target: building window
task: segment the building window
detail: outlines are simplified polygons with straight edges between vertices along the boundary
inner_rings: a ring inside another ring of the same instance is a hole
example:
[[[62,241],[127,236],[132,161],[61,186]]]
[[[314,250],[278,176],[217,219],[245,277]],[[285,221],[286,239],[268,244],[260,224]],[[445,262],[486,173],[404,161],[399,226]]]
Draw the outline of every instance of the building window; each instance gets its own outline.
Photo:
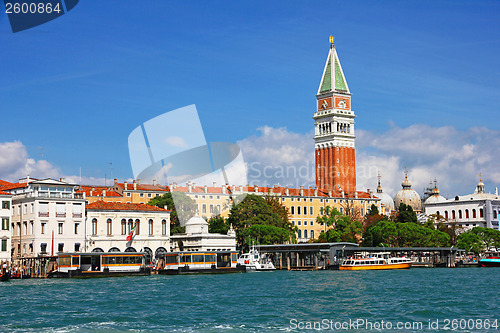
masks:
[[[455,210],[452,210],[452,219],[455,220],[456,218]]]
[[[301,221],[297,221],[297,225],[301,225]]]
[[[46,224],[47,223],[43,222],[41,224],[41,234],[45,234]]]
[[[9,230],[9,226],[10,222],[9,223],[9,218],[2,218],[2,230]]]
[[[141,198],[144,197],[144,193],[140,193],[140,196]]]
[[[314,210],[312,206],[310,208],[310,215],[313,216],[314,214]]]
[[[458,212],[459,219],[462,219],[462,212],[460,209]]]
[[[312,227],[314,225],[314,221],[310,221],[309,225],[310,224]]]
[[[299,239],[303,237],[301,235],[301,231],[300,228],[297,232],[298,237]]]
[[[80,243],[75,243],[74,246],[75,252],[79,252],[80,250]],[[74,259],[77,257],[72,258]]]
[[[152,236],[153,234],[153,221],[151,218],[148,222],[149,235]]]
[[[207,212],[206,208],[206,204],[202,204],[202,214],[206,214],[206,210]]]
[[[445,211],[445,219],[448,219],[448,211]]]
[[[474,208],[472,211],[472,218],[474,218],[475,220],[476,216],[476,211]]]
[[[304,233],[304,238],[308,238],[308,232],[305,228]]]
[[[364,208],[361,208],[360,211],[361,216],[364,216]]]
[[[92,235],[97,235],[97,220],[95,217],[92,221]]]
[[[290,224],[295,225],[295,222],[293,221],[290,222],[292,223]]]
[[[7,250],[7,239],[2,239],[1,247],[1,251],[4,252],[8,251]]]
[[[150,193],[148,193],[148,198],[151,198],[152,196],[152,194]]]
[[[300,215],[301,213],[301,207],[299,206],[297,206],[297,215]]]
[[[126,195],[127,197],[131,197],[131,193],[129,192],[127,192]]]
[[[465,211],[465,215],[466,219],[469,219],[469,212],[467,208]]]
[[[33,235],[34,233],[34,221],[30,221],[30,235]]]
[[[306,215],[307,215],[307,207],[304,206],[303,209],[303,214]]]
[[[26,214],[27,214],[28,210],[27,208],[27,204],[24,205],[23,213]]]
[[[134,220],[130,219],[128,221],[128,233],[130,233],[133,227],[133,221]]]
[[[126,221],[127,220],[123,219],[121,221],[121,233],[122,235],[126,235]]]
[[[438,210],[436,213],[437,218],[441,217],[440,216],[440,212]]]
[[[217,215],[220,214],[221,211],[220,206],[221,205],[216,205],[215,215],[216,213]]]
[[[307,221],[306,219],[303,223],[303,225],[307,225]]]
[[[107,235],[110,236],[112,235],[112,221],[111,219],[107,219]]]
[[[210,204],[209,208],[210,214],[213,214],[214,212],[214,208],[213,204]]]
[[[63,223],[59,222],[58,225],[58,234],[61,234],[59,235],[63,234]]]
[[[310,233],[310,238],[314,238],[314,230],[311,230]]]
[[[483,218],[484,216],[483,209],[482,208],[479,210],[480,214],[480,218]]]
[[[162,234],[164,237],[167,233],[167,224],[166,220],[162,220]]]
[[[294,215],[295,214],[295,210],[294,206],[291,206],[291,214]]]
[[[75,223],[74,228],[74,232],[76,236],[79,232],[79,223]]]
[[[40,245],[41,251],[42,253],[46,253],[47,244],[45,243],[41,243],[41,247]]]
[[[493,213],[493,218],[496,219],[497,219],[497,211],[494,210]]]
[[[2,201],[2,209],[10,209],[10,202],[8,201]]]
[[[139,235],[140,233],[140,220],[138,219],[135,220],[136,226],[135,235]]]
[[[58,243],[58,252],[63,252],[64,250],[64,243]]]

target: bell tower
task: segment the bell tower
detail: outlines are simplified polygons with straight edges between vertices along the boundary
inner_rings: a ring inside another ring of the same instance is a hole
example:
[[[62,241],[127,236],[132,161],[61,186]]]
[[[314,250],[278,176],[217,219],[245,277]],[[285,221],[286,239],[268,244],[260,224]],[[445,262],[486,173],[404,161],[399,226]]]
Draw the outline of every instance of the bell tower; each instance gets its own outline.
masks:
[[[334,194],[344,193],[353,194],[356,190],[355,148],[354,113],[351,109],[351,96],[334,44],[334,38],[330,35],[330,48],[317,95],[317,107],[313,117],[315,124],[315,155],[316,177],[316,188],[325,191],[330,191]]]

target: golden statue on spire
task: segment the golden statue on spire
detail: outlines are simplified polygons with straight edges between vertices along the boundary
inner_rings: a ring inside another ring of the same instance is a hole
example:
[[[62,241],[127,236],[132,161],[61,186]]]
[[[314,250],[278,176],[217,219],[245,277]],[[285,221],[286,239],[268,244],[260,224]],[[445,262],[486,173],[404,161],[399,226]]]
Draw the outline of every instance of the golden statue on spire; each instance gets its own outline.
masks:
[[[329,39],[332,47],[334,44],[334,38],[335,37],[331,36],[330,35]]]

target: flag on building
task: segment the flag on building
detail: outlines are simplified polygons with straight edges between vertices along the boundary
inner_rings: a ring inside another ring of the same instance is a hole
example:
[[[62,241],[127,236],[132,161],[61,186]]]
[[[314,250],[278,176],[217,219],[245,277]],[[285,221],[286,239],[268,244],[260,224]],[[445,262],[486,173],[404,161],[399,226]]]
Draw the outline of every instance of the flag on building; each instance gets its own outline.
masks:
[[[128,242],[132,241],[133,236],[135,232],[137,225],[137,223],[135,223],[133,227],[130,231],[126,239],[127,243]]]

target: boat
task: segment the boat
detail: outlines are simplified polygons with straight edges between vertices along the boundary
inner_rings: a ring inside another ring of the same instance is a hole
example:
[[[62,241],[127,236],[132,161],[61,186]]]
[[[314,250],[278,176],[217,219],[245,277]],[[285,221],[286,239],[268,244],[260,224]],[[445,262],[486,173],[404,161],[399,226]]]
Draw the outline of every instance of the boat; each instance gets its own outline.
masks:
[[[254,245],[253,245],[248,253],[243,254],[238,258],[237,263],[245,266],[248,270],[252,271],[266,271],[277,270],[271,260],[265,253],[261,255]]]
[[[366,257],[362,257],[345,259],[339,266],[339,270],[378,270],[401,269],[410,269],[412,262],[409,258],[403,257],[394,257],[388,252],[380,253],[372,254],[372,256]]]
[[[83,253],[78,252],[74,253],[62,253],[57,256],[57,268],[48,274],[48,277],[55,278],[82,278],[105,277],[127,276],[136,275],[142,276],[151,274],[151,270],[145,265],[145,257],[146,253],[140,252],[99,252]]]
[[[487,252],[486,254],[485,252],[485,257],[480,259],[479,262],[479,266],[482,267],[500,267],[500,253],[496,252]]]
[[[199,251],[195,252],[185,251],[180,252],[170,252],[162,254],[158,261],[158,265],[157,274],[162,275],[206,274],[216,274],[233,273],[246,272],[246,267],[238,264],[237,261],[237,252],[225,251]]]
[[[5,272],[1,274],[0,275],[0,281],[8,281],[10,278],[10,274],[9,272]]]

